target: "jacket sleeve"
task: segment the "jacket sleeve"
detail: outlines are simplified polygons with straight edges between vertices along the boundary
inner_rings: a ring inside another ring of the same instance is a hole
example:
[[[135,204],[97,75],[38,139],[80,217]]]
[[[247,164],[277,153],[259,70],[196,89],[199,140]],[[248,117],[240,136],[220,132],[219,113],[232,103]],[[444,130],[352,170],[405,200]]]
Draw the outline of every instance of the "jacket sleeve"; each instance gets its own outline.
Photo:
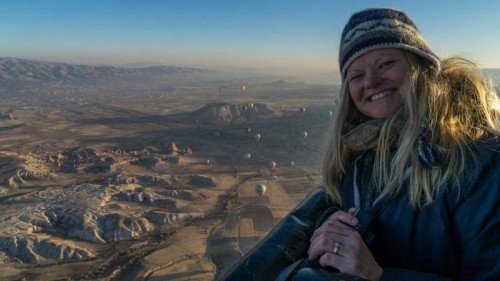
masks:
[[[284,269],[300,258],[305,256],[309,247],[309,240],[313,232],[317,217],[328,205],[324,188],[319,187],[315,190],[284,218],[264,239],[249,252],[219,280],[235,281],[254,280],[274,280],[279,274]]]
[[[461,263],[459,271],[460,280],[500,280],[500,153],[497,148],[490,154],[489,161],[482,163],[476,162],[481,168],[469,190],[464,190],[462,200],[458,203],[455,214],[455,219],[454,223],[458,234],[457,239],[462,248]]]

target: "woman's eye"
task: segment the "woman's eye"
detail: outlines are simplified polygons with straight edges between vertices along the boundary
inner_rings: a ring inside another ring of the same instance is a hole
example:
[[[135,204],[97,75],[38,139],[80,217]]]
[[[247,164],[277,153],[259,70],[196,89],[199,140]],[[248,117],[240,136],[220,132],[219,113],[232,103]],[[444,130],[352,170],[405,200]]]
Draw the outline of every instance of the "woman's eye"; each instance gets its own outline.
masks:
[[[381,67],[384,67],[389,66],[396,62],[395,60],[388,60],[390,61],[383,62],[381,65]]]
[[[352,81],[356,80],[362,76],[361,74],[356,74],[358,75],[354,75],[349,78],[348,81]]]

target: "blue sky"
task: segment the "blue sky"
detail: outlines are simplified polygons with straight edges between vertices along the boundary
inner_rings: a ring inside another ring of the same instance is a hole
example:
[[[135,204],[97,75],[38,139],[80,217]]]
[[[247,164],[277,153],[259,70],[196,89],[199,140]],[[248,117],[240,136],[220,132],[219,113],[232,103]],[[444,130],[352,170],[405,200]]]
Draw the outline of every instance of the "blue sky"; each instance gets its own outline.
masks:
[[[178,65],[210,68],[263,69],[279,71],[328,72],[337,70],[337,58],[339,39],[342,29],[351,14],[363,8],[378,6],[399,8],[410,15],[439,56],[459,55],[472,59],[482,67],[500,69],[500,0],[465,1],[461,0],[356,1],[312,0],[304,1],[288,0],[156,0],[30,0],[0,0],[0,57],[11,57],[86,64],[129,66],[136,65]]]

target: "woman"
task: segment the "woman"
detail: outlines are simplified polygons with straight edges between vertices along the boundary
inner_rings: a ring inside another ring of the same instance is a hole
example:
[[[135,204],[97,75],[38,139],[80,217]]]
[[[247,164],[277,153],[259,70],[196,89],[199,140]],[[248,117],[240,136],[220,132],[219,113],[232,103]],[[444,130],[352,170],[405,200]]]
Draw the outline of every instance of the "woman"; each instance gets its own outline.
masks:
[[[367,9],[353,15],[345,27],[341,39],[339,61],[342,80],[341,100],[323,164],[323,174],[328,203],[321,201],[315,193],[307,199],[229,274],[228,280],[246,280],[239,269],[243,267],[252,272],[252,259],[269,258],[264,249],[287,249],[282,256],[275,256],[268,262],[280,272],[257,270],[259,280],[286,280],[309,279],[326,280],[336,275],[320,274],[304,275],[304,267],[322,268],[370,280],[500,280],[500,141],[495,133],[500,128],[499,113],[494,107],[497,97],[492,87],[483,79],[475,66],[469,62],[456,58],[441,60],[434,54],[410,18],[403,12],[392,9]],[[306,247],[299,246],[300,238],[290,239],[284,235],[298,228],[306,237]],[[330,208],[325,220],[318,210],[337,205],[340,210]],[[289,253],[291,266],[275,261],[289,257]],[[365,223],[366,216],[372,219]]]

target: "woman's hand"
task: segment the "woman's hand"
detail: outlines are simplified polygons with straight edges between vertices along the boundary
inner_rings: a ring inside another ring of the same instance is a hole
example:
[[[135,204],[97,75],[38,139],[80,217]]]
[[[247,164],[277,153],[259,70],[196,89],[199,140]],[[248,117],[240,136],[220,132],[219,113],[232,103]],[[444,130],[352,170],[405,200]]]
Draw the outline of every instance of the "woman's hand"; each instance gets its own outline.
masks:
[[[333,214],[313,233],[308,253],[310,259],[319,259],[319,263],[324,267],[329,266],[339,270],[340,272],[357,276],[370,280],[379,280],[382,274],[382,268],[378,265],[369,249],[358,232],[355,228],[359,223],[358,219],[353,215],[357,210],[352,207],[348,212],[338,211]]]

